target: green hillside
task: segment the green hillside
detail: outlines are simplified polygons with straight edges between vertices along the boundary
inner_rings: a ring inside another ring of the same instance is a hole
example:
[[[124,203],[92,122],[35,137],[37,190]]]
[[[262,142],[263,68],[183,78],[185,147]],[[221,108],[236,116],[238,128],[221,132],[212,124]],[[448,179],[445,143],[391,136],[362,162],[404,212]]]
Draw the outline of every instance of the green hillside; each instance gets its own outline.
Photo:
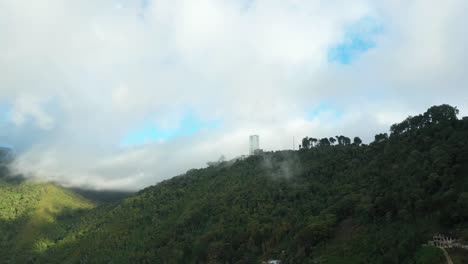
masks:
[[[35,256],[45,251],[63,238],[68,232],[67,222],[74,221],[83,210],[93,208],[92,203],[60,187],[53,184],[42,184],[23,181],[14,181],[4,177],[0,177],[0,235],[0,255],[2,256],[1,263],[24,263],[32,261]],[[63,223],[59,225],[56,223],[59,219]]]
[[[241,160],[225,162],[203,169],[196,169],[143,190],[119,202],[105,204],[93,209],[82,210],[92,205],[53,185],[10,184],[1,183],[12,190],[0,194],[10,198],[1,200],[2,226],[14,239],[3,239],[5,252],[12,252],[17,261],[27,251],[32,263],[258,263],[270,259],[279,259],[286,263],[446,263],[442,253],[438,248],[421,246],[436,232],[446,233],[468,240],[468,121],[456,119],[457,109],[443,105],[431,108],[424,114],[409,118],[391,127],[391,135],[379,134],[371,144],[363,145],[356,139],[352,145],[350,138],[338,136],[335,144],[329,139],[319,139],[297,151],[268,152]],[[463,251],[457,251],[456,259],[465,259]],[[27,193],[27,202],[20,198],[19,193]]]

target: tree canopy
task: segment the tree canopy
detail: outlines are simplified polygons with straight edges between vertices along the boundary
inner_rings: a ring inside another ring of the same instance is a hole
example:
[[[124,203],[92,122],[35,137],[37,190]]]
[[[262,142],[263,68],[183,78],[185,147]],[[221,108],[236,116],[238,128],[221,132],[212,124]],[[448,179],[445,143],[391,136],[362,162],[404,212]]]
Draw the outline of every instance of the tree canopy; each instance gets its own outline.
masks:
[[[18,233],[30,219],[27,212],[44,212],[38,209],[47,192],[36,191],[26,192],[18,188],[37,188],[0,180],[2,200],[0,230],[6,234],[1,242],[3,255],[8,254],[10,259],[25,259],[31,263],[260,263],[269,259],[279,259],[286,263],[444,263],[442,252],[436,248],[421,246],[435,233],[443,232],[468,240],[468,120],[457,120],[457,110],[444,105],[430,108],[421,118],[409,118],[401,123],[412,124],[409,128],[402,126],[389,134],[377,134],[372,144],[363,144],[359,137],[349,138],[342,136],[335,136],[336,142],[327,137],[319,139],[307,137],[302,140],[302,148],[298,151],[265,152],[258,155],[201,169],[193,169],[184,174],[145,189],[119,202],[108,203],[92,209],[85,203],[54,211],[53,220],[39,226],[31,225],[27,231],[42,230],[25,237]],[[40,192],[39,200],[24,195]]]

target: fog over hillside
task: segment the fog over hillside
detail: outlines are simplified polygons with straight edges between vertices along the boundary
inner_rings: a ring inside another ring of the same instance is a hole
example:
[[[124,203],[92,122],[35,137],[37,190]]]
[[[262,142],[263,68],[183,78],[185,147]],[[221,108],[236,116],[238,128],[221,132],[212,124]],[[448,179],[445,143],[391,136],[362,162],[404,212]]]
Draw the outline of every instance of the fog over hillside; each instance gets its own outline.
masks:
[[[58,0],[29,2],[5,0],[0,3],[0,145],[14,148],[16,159],[12,169],[29,177],[59,182],[67,186],[106,189],[136,190],[205,164],[225,155],[228,159],[248,153],[248,137],[252,134],[260,134],[260,147],[266,150],[291,149],[295,136],[297,146],[304,136],[324,137],[336,135],[360,136],[365,143],[372,141],[375,134],[388,130],[389,125],[424,111],[430,106],[445,103],[459,107],[461,117],[468,115],[468,94],[467,83],[468,53],[467,0],[437,1],[363,0],[341,1],[281,0],[200,1],[140,0],[68,1]]]

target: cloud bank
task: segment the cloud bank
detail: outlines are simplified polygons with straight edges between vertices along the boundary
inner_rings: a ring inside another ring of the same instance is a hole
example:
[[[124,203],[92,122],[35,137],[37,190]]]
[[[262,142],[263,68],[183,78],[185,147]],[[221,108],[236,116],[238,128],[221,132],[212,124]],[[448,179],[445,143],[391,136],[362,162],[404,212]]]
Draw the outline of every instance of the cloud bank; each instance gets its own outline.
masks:
[[[360,137],[369,142],[375,133],[386,131],[391,124],[436,104],[447,103],[458,106],[462,115],[468,114],[467,63],[468,32],[466,14],[468,3],[462,0],[434,1],[357,0],[349,1],[264,0],[136,1],[71,1],[55,0],[27,2],[2,0],[0,7],[0,144],[14,146],[18,155],[16,168],[30,177],[60,182],[65,185],[104,189],[120,189],[133,190],[153,184],[224,155],[229,158],[248,153],[248,135],[259,134],[262,148],[268,150],[291,149],[294,136],[297,144],[303,136],[323,137],[341,134]]]

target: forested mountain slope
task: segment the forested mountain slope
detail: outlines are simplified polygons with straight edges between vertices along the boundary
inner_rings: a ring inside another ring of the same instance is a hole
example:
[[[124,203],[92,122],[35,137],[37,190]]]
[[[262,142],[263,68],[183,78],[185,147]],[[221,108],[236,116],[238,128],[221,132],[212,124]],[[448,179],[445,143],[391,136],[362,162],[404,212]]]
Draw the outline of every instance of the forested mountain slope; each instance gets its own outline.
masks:
[[[0,180],[0,263],[27,263],[34,260],[34,256],[47,250],[50,246],[63,239],[66,235],[71,227],[71,222],[76,220],[81,211],[94,207],[92,203],[59,186],[47,183],[43,184],[21,181],[14,179],[9,179],[2,176]],[[55,224],[59,219],[62,225]]]
[[[34,253],[30,259],[37,263],[257,263],[269,259],[279,259],[286,263],[443,263],[443,256],[437,248],[421,247],[435,232],[449,233],[462,238],[468,238],[468,121],[456,119],[457,110],[446,105],[431,108],[424,114],[407,119],[391,127],[391,135],[381,134],[370,145],[351,144],[349,140],[340,140],[335,144],[329,140],[318,140],[297,151],[270,152],[236,161],[223,163],[203,169],[197,169],[145,189],[122,201],[91,209],[73,221],[60,217],[49,227],[61,230],[48,247],[30,247],[35,244],[20,245]]]

